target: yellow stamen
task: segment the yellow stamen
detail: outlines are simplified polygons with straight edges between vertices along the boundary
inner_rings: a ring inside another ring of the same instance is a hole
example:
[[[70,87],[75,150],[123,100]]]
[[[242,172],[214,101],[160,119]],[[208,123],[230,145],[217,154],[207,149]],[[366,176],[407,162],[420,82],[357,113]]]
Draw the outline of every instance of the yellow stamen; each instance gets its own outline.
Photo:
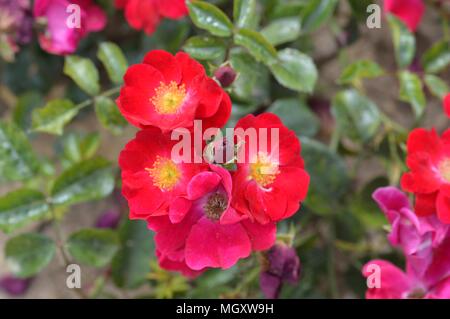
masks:
[[[152,168],[145,168],[145,169],[153,179],[153,184],[161,190],[164,191],[169,191],[173,189],[178,182],[181,176],[181,173],[176,164],[171,160],[166,158],[162,158],[158,156],[155,161]]]
[[[155,95],[150,99],[154,106],[157,112],[161,114],[173,114],[177,112],[181,105],[182,105],[186,95],[185,85],[183,84],[179,86],[175,81],[172,81],[168,84],[161,82],[159,87],[155,89]]]
[[[450,159],[444,159],[439,165],[439,171],[442,177],[448,182],[450,182]]]
[[[275,181],[276,177],[279,173],[278,164],[270,161],[266,154],[258,153],[257,159],[254,163],[250,164],[250,178],[256,181],[260,186],[265,187],[271,184]]]

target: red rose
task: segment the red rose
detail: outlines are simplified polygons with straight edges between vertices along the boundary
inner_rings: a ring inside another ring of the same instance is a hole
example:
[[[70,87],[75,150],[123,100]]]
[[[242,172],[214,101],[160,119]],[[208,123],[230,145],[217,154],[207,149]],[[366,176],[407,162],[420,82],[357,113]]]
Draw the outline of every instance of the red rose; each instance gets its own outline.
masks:
[[[306,196],[309,183],[309,176],[304,169],[304,164],[300,154],[301,149],[299,141],[295,133],[287,128],[275,114],[265,113],[258,116],[248,115],[236,123],[235,135],[239,135],[236,129],[241,128],[245,130],[253,128],[256,130],[258,145],[257,150],[251,147],[252,141],[246,140],[242,147],[241,152],[245,157],[245,161],[240,163],[238,157],[237,169],[233,178],[234,191],[233,196],[233,207],[240,212],[261,223],[267,223],[271,221],[278,221],[291,216],[299,209],[300,203]],[[267,129],[267,146],[265,151],[261,147],[264,137],[261,129]],[[278,143],[272,145],[271,137],[277,127],[279,138]]]
[[[190,57],[185,53],[180,52],[174,56],[167,52],[159,50],[155,50],[148,53],[141,64],[134,65],[129,68],[124,77],[125,83],[117,100],[120,111],[129,122],[138,127],[144,128],[148,126],[155,126],[166,132],[180,127],[191,128],[195,119],[202,120],[203,128],[214,127],[222,127],[227,121],[231,112],[231,99],[214,80],[206,76],[203,66]]]
[[[150,35],[155,31],[162,18],[177,19],[184,17],[188,12],[185,0],[117,0],[115,2],[116,7],[125,10],[125,17],[128,22],[134,29],[143,30]]]
[[[384,12],[390,13],[394,15],[402,21],[409,28],[411,32],[415,31],[420,23],[425,10],[425,6],[422,0],[384,0]]]
[[[404,174],[401,180],[402,188],[406,191],[416,194],[415,212],[420,216],[436,214],[443,223],[450,223],[450,130],[446,130],[440,138],[434,129],[430,131],[420,128],[412,131],[408,137],[407,148],[407,165],[410,171]]]
[[[136,138],[129,142],[122,151],[119,158],[119,165],[122,171],[122,191],[124,196],[128,202],[130,210],[130,218],[134,219],[139,218],[147,218],[148,216],[163,215],[167,214],[171,209],[179,207],[179,197],[186,195],[186,187],[192,177],[201,171],[207,169],[207,165],[183,163],[176,163],[172,158],[171,154],[173,146],[178,141],[172,141],[169,134],[164,134],[157,128],[148,128],[137,133]]]
[[[450,117],[450,93],[448,93],[444,98],[443,102],[443,106],[445,114],[449,117]]]

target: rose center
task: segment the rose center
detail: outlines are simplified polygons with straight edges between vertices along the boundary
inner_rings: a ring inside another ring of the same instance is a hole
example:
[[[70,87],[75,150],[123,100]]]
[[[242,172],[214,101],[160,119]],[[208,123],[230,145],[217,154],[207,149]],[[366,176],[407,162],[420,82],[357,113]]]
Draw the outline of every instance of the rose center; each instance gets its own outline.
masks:
[[[448,182],[450,182],[450,159],[444,159],[439,165],[439,171],[442,177]]]
[[[157,155],[156,161],[154,163],[152,168],[147,168],[145,169],[149,174],[152,177],[154,186],[158,187],[161,191],[169,191],[173,189],[179,180],[181,176],[181,174],[176,164],[171,160],[166,158],[162,158]]]
[[[160,114],[172,114],[176,113],[182,104],[186,96],[185,84],[179,85],[174,81],[172,81],[168,84],[161,82],[159,87],[155,89],[155,95],[151,99],[151,101],[155,107],[156,111]]]
[[[408,293],[408,299],[423,299],[425,297],[426,293],[423,289],[419,288],[413,290]]]
[[[264,187],[269,185],[273,183],[279,173],[278,164],[271,161],[266,154],[259,153],[257,157],[256,161],[250,165],[250,175],[251,179],[255,180],[259,185]]]
[[[212,220],[216,221],[219,220],[223,213],[227,208],[228,201],[225,195],[219,193],[215,193],[215,194],[210,195],[204,207],[205,212],[207,217]]]

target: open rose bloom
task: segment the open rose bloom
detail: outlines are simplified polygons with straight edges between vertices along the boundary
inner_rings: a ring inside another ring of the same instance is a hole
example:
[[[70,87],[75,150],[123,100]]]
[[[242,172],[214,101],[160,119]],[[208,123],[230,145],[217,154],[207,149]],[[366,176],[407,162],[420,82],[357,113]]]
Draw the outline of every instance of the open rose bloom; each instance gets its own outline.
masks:
[[[167,52],[160,50],[154,50],[147,54],[141,64],[133,65],[128,69],[124,78],[125,84],[117,101],[120,110],[126,119],[132,124],[141,128],[152,126],[158,127],[164,132],[169,132],[177,128],[193,128],[194,119],[202,120],[203,128],[212,127],[220,128],[225,124],[231,114],[231,100],[222,88],[212,79],[206,76],[203,66],[183,52],[178,53],[174,56]]]
[[[172,152],[179,142],[175,135],[180,129],[192,134],[201,134],[205,131],[195,129],[194,121],[200,121],[203,128],[210,128],[214,134],[227,122],[231,111],[231,101],[227,94],[214,80],[207,76],[204,67],[184,53],[179,53],[174,56],[164,51],[148,52],[142,63],[130,67],[125,76],[125,83],[117,100],[118,107],[128,121],[141,129],[133,140],[128,143],[120,155],[119,164],[122,170],[123,194],[128,201],[131,219],[145,219],[150,229],[155,232],[156,252],[161,267],[179,271],[187,276],[195,276],[209,268],[230,268],[240,259],[248,257],[252,251],[268,250],[276,240],[276,222],[290,217],[299,209],[301,201],[305,198],[309,183],[309,178],[300,155],[300,143],[294,132],[285,127],[275,114],[249,115],[238,122],[235,131],[255,133],[248,135],[235,133],[235,139],[214,141],[207,147],[203,141],[201,147],[222,149],[233,154],[226,154],[227,163],[203,160],[198,163],[188,156],[188,162],[175,156]],[[197,152],[190,143],[188,149],[182,149],[191,155]],[[257,141],[256,150],[248,146]],[[236,171],[226,165],[237,164]],[[186,140],[191,143],[196,137]]]
[[[407,165],[410,170],[402,176],[401,184],[403,189],[416,195],[415,210],[418,215],[425,216],[436,214],[442,223],[450,224],[450,131],[446,131],[440,137],[434,129],[430,131],[420,128],[412,131],[408,137],[407,148]]]
[[[386,216],[391,226],[391,230],[388,236],[390,243],[395,247],[399,248],[405,256],[406,262],[406,270],[402,270],[388,261],[380,260],[369,261],[363,268],[363,274],[370,282],[373,276],[380,276],[378,285],[369,287],[365,297],[372,299],[398,299],[417,298],[446,299],[450,298],[450,226],[442,224],[434,215],[421,217],[416,215],[412,210],[405,194],[393,187],[386,187],[377,190],[373,196]]]
[[[138,30],[142,30],[150,36],[157,28],[161,20],[165,18],[172,19],[179,19],[187,15],[188,11],[184,0],[115,0],[115,6],[120,9],[123,9],[125,17],[130,26]]]

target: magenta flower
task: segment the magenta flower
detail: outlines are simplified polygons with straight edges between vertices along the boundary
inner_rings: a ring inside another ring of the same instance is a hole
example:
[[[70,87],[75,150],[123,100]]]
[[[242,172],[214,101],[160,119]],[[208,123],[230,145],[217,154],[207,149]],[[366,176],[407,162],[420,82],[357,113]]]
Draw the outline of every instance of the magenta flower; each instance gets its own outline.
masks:
[[[381,260],[372,260],[363,267],[363,275],[368,278],[375,274],[378,265],[380,279],[380,287],[369,287],[366,293],[366,299],[394,299],[417,298],[428,298],[433,299],[450,298],[450,236],[449,225],[442,224],[434,215],[423,217],[417,216],[411,209],[407,196],[395,187],[385,187],[377,190],[373,196],[385,214],[392,227],[388,237],[391,244],[402,249],[406,259],[406,272],[387,261]]]
[[[186,274],[203,270],[209,267],[226,269],[232,267],[239,259],[248,257],[252,250],[265,250],[272,246],[275,240],[276,228],[274,222],[263,225],[251,222],[246,215],[240,215],[230,206],[232,190],[232,180],[229,172],[220,166],[211,165],[211,171],[198,173],[189,183],[186,197],[177,198],[170,208],[169,215],[148,218],[149,227],[156,232],[155,239],[158,257],[161,267],[171,270],[178,270]]]
[[[295,284],[298,283],[301,269],[300,260],[294,248],[288,246],[277,242],[265,255],[265,265],[263,265],[263,271],[260,276],[260,286],[262,291],[266,298],[273,299],[278,298],[283,283]]]
[[[433,250],[433,254],[425,258],[430,259],[428,263],[419,262],[422,265],[429,264],[416,270],[417,257],[413,256],[407,257],[406,271],[401,270],[388,261],[380,260],[373,260],[368,262],[363,268],[363,275],[367,277],[373,274],[373,265],[380,266],[380,288],[369,288],[366,293],[366,299],[407,299],[414,298],[437,299],[450,299],[450,237],[448,237],[437,249]]]
[[[421,0],[384,0],[384,10],[386,13],[390,13],[394,15],[406,24],[412,33],[416,30],[421,20],[425,10],[425,6]]]
[[[435,215],[425,216],[426,217],[417,216],[412,210],[407,196],[397,188],[393,187],[384,187],[376,190],[373,195],[374,200],[378,203],[379,207],[383,211],[392,227],[392,229],[388,236],[390,243],[396,247],[400,247],[405,255],[411,255],[416,254],[425,249],[423,243],[429,243],[434,247],[438,247],[446,237],[449,232],[449,226],[440,222]]]
[[[36,0],[34,4],[34,17],[40,21],[44,21],[45,27],[44,31],[39,33],[39,40],[41,48],[50,53],[58,55],[67,55],[75,52],[80,40],[87,36],[91,32],[100,31],[106,26],[106,16],[102,9],[90,0]],[[70,23],[70,18],[72,11],[67,12],[70,4],[78,5],[80,8],[80,13],[79,26]]]

